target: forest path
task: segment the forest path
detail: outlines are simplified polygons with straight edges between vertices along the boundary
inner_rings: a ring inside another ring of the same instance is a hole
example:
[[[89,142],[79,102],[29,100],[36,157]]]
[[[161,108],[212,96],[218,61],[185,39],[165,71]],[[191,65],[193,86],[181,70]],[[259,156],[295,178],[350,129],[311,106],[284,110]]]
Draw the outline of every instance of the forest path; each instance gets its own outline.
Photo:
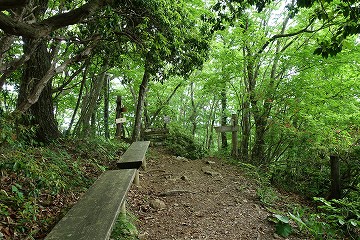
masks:
[[[140,187],[132,187],[128,197],[128,202],[131,210],[139,220],[137,226],[140,232],[141,239],[161,240],[210,239],[223,240],[255,239],[259,240],[284,239],[274,234],[274,225],[268,221],[267,217],[271,215],[261,204],[256,193],[256,186],[242,174],[238,167],[226,163],[221,160],[213,158],[198,160],[190,160],[170,155],[161,149],[155,148],[150,148],[147,160],[147,171],[140,172]],[[286,239],[301,239],[294,237],[290,237]]]

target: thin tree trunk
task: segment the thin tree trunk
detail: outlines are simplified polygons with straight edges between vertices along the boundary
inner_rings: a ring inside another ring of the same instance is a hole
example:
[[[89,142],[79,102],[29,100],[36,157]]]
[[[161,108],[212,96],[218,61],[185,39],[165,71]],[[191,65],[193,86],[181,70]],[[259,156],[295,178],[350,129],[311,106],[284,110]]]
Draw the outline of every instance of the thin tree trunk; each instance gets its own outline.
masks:
[[[80,117],[76,129],[76,133],[80,135],[82,137],[89,136],[90,133],[91,135],[91,128],[90,121],[92,116],[95,111],[98,104],[98,99],[100,95],[104,83],[108,76],[106,74],[107,66],[108,66],[106,62],[105,62],[99,75],[98,76],[93,78],[93,84],[91,88],[90,93],[86,96],[85,97],[82,104],[82,109]]]
[[[241,147],[240,146],[241,155],[242,159],[246,162],[250,161],[249,160],[249,145],[251,132],[250,123],[250,112],[249,108],[250,104],[247,98],[246,97],[243,101],[242,106],[242,116],[241,120],[242,124],[241,123],[242,128]]]
[[[222,89],[221,90],[221,126],[226,126],[227,124],[227,118],[226,114],[227,106],[227,98],[226,89],[226,85],[224,82],[224,85]],[[221,132],[221,147],[222,149],[226,149],[228,146],[227,137],[226,132]]]
[[[144,103],[147,89],[150,78],[150,73],[149,73],[147,65],[147,61],[145,64],[145,68],[141,85],[140,86],[137,104],[134,126],[132,136],[132,141],[134,142],[139,140],[140,138],[141,127],[142,115],[143,115]]]
[[[207,122],[208,122],[206,130],[206,146],[205,146],[208,151],[211,147],[213,131],[215,123],[215,106],[216,106],[218,101],[216,100],[216,96],[215,94],[211,105],[210,110],[209,118]]]
[[[197,115],[197,111],[195,103],[194,94],[194,84],[195,83],[191,82],[190,87],[190,95],[191,99],[192,113],[190,117],[190,120],[192,124],[192,135],[195,136],[195,134],[197,126],[197,121],[196,123]]]
[[[109,89],[110,81],[107,77],[105,80],[104,86],[103,90],[104,88],[104,130],[105,138],[108,139],[110,138],[109,125]]]
[[[86,83],[86,79],[90,64],[90,59],[91,58],[87,59],[85,65],[86,65],[85,70],[84,70],[81,84],[79,92],[79,95],[77,101],[72,117],[68,128],[66,132],[67,135],[69,135],[71,131],[72,126],[75,120],[75,117],[79,108],[82,97],[84,87]]]

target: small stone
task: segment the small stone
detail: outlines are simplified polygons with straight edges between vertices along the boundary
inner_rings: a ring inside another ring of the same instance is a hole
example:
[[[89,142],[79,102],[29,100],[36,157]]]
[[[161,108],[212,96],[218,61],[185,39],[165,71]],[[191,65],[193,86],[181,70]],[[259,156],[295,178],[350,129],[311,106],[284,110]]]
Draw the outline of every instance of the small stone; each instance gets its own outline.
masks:
[[[139,240],[144,240],[148,238],[146,237],[150,234],[146,232],[139,234],[138,237]]]
[[[184,162],[189,162],[189,160],[187,158],[179,156],[178,157],[177,155],[176,160],[180,160]]]
[[[212,165],[210,164],[215,164],[215,162],[213,161],[208,161],[210,160],[206,161],[206,164]]]
[[[190,181],[190,180],[187,176],[183,175],[182,177],[181,175],[181,180],[186,181]]]
[[[211,167],[209,166],[205,166],[207,167],[203,167],[202,170],[205,174],[209,175],[214,176],[220,175],[220,173],[213,171]]]
[[[155,200],[151,200],[150,203],[150,207],[156,210],[161,210],[165,208],[166,206],[165,202],[161,201],[163,200],[157,199],[153,199]]]
[[[281,238],[278,234],[274,233],[273,236],[274,234],[274,239],[281,239]]]

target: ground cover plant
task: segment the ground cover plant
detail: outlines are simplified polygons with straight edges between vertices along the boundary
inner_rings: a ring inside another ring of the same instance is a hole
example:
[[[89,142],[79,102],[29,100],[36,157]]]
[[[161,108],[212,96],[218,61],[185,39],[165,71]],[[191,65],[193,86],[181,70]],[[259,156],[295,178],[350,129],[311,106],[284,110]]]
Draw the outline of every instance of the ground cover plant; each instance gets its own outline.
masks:
[[[0,165],[1,179],[0,183],[1,187],[0,198],[0,226],[3,239],[34,239],[43,238],[54,225],[79,198],[96,179],[104,171],[113,167],[119,154],[122,152],[126,145],[115,142],[100,140],[87,140],[61,139],[47,146],[28,146],[21,147],[11,146],[1,147]]]

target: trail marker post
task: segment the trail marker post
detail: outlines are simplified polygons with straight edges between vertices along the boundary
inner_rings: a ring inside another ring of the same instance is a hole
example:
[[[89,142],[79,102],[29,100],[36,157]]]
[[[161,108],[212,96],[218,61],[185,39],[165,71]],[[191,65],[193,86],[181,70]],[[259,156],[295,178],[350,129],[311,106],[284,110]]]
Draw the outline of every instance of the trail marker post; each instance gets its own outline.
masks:
[[[221,126],[215,127],[215,129],[218,135],[218,149],[220,152],[221,143],[220,145],[221,139],[221,134],[219,133],[226,132],[232,132],[232,149],[231,153],[233,157],[237,157],[238,155],[238,143],[237,134],[239,130],[238,119],[238,118],[237,114],[232,114],[231,123],[231,125],[225,126]]]
[[[121,139],[123,130],[123,123],[127,122],[126,121],[126,118],[123,117],[123,113],[126,112],[126,108],[124,107],[122,107],[122,99],[120,95],[117,96],[116,104],[117,102],[116,113],[116,130],[115,137]]]

